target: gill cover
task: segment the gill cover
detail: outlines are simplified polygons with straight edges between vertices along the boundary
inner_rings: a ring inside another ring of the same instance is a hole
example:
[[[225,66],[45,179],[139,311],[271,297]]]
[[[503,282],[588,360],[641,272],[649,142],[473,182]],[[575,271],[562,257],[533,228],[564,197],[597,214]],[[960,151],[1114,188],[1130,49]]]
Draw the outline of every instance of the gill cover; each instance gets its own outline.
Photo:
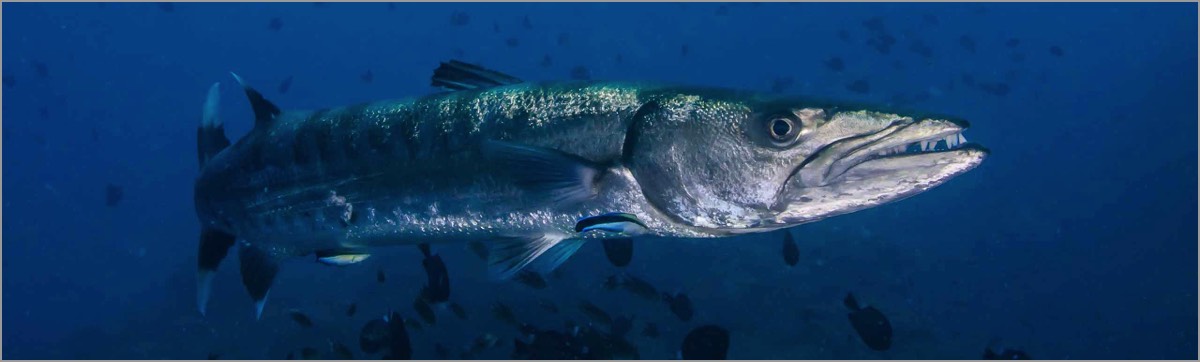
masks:
[[[795,154],[794,146],[800,142],[804,127],[790,110],[756,102],[683,94],[656,99],[646,103],[635,113],[623,149],[622,161],[638,181],[647,200],[660,211],[679,222],[694,227],[732,232],[754,228],[770,217],[770,208],[788,177],[804,158]],[[775,125],[780,137],[772,139],[772,120],[786,118],[786,122]]]

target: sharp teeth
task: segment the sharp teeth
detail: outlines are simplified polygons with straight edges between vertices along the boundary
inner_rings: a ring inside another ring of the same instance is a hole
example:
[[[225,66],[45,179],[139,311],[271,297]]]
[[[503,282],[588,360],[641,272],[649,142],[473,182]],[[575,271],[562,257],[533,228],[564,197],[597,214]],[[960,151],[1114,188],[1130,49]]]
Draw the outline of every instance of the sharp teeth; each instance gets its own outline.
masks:
[[[924,141],[922,143],[922,149],[923,151],[927,151],[932,150],[932,149],[936,142]]]
[[[957,134],[959,143],[964,143],[968,142],[962,134]]]
[[[956,146],[957,144],[957,137],[953,135],[944,138],[945,143],[946,141],[947,148],[951,148]]]

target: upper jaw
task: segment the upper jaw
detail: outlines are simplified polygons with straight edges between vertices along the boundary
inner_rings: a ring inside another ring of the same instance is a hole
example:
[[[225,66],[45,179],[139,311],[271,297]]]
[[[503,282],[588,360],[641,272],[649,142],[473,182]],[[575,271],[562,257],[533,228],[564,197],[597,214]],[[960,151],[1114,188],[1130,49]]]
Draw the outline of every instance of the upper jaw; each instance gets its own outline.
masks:
[[[889,133],[877,139],[850,145],[849,151],[838,155],[829,155],[837,158],[827,169],[823,178],[827,182],[835,179],[850,169],[865,162],[892,157],[904,157],[923,154],[953,151],[965,147],[968,143],[962,134],[967,124],[943,120],[924,120],[904,125]]]

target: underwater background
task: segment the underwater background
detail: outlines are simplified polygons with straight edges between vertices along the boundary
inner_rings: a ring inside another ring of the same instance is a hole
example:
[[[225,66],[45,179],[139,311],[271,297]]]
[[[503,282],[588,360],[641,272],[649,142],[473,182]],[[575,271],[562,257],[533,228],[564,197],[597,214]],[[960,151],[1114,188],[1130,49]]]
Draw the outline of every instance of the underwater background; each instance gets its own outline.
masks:
[[[420,322],[409,330],[414,359],[444,358],[435,345],[450,351],[449,358],[509,359],[519,330],[493,316],[496,302],[509,306],[518,321],[547,328],[588,321],[578,307],[583,300],[634,322],[626,338],[644,359],[674,359],[686,332],[711,323],[730,331],[729,359],[978,359],[987,346],[1021,349],[1038,359],[1197,359],[1197,4],[977,4],[661,3],[656,4],[178,3],[3,3],[3,359],[281,358],[307,347],[329,358],[332,343],[351,345],[355,358],[375,358],[358,350],[359,331],[366,322],[393,310]],[[338,269],[300,258],[285,260],[260,321],[241,283],[235,258],[221,263],[205,317],[196,312],[195,279],[198,225],[191,197],[196,167],[195,134],[208,85],[222,82],[222,115],[234,141],[251,128],[253,112],[228,73],[234,70],[283,109],[312,109],[430,94],[432,69],[449,59],[460,59],[530,80],[589,79],[661,81],[840,99],[952,114],[972,122],[965,136],[992,149],[991,156],[977,169],[908,200],[789,229],[800,250],[796,266],[784,263],[781,231],[733,238],[639,243],[628,267],[611,266],[598,244],[590,243],[547,279],[547,288],[487,280],[484,262],[463,244],[434,244],[449,269],[455,300],[467,318],[439,308],[434,325],[420,320],[411,304],[425,280],[418,248],[384,248],[362,263]],[[895,330],[892,348],[872,351],[855,334],[841,300],[849,293],[886,315]],[[603,287],[606,277],[619,274],[636,276],[663,292],[688,294],[696,316],[685,323],[662,302]],[[489,333],[499,342],[464,355],[478,338]],[[288,315],[295,309],[312,319],[306,328]],[[659,327],[656,337],[644,332],[647,322]]]

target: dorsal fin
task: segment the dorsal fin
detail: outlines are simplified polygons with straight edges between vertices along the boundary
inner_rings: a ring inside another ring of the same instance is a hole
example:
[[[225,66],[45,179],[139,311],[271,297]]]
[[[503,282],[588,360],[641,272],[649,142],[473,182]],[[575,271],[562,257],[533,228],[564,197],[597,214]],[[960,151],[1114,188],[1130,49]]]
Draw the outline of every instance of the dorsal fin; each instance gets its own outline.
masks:
[[[506,85],[522,83],[521,79],[476,65],[454,60],[443,62],[434,71],[431,84],[436,87],[441,87],[453,91],[475,89]]]
[[[231,74],[235,79],[243,88],[252,106],[253,111],[255,115],[255,128],[263,127],[277,117],[281,112],[277,106],[264,98],[262,94],[245,83],[241,77],[236,74],[231,72]]]

